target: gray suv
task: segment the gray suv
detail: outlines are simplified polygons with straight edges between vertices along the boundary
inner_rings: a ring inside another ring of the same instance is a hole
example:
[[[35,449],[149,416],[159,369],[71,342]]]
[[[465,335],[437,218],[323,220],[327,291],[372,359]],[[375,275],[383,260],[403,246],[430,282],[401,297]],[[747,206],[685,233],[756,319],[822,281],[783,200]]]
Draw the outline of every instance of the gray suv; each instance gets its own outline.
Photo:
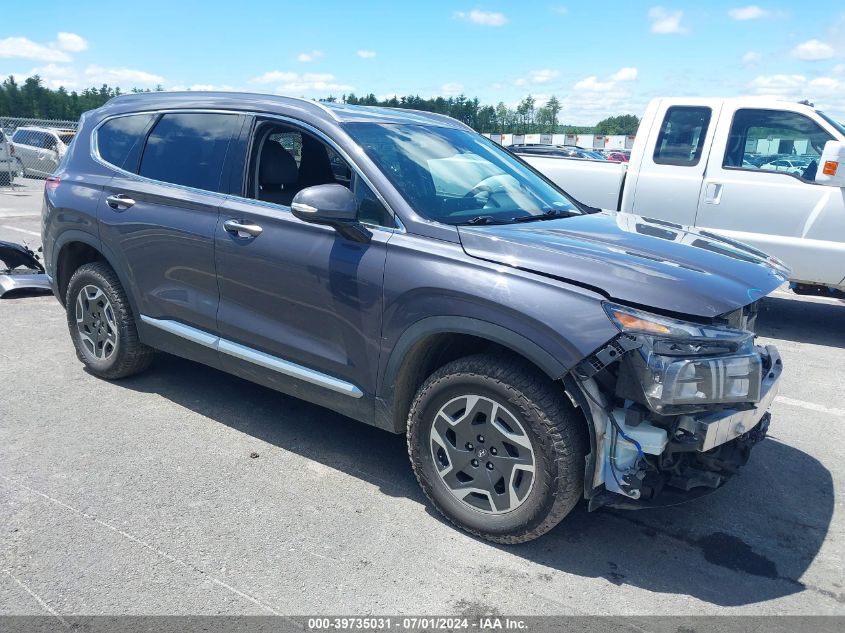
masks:
[[[475,535],[500,543],[525,542],[550,530],[584,497],[590,506],[639,507],[677,502],[717,489],[745,463],[753,446],[765,437],[782,367],[776,349],[756,345],[753,329],[759,299],[784,282],[789,272],[780,262],[743,244],[646,218],[591,209],[575,201],[520,159],[452,118],[420,112],[317,103],[293,98],[242,94],[153,93],[120,96],[82,117],[77,138],[44,188],[43,237],[45,263],[56,295],[66,308],[69,331],[79,358],[91,373],[113,381],[147,369],[158,350],[189,358],[406,437],[412,467],[424,491],[446,518]]]

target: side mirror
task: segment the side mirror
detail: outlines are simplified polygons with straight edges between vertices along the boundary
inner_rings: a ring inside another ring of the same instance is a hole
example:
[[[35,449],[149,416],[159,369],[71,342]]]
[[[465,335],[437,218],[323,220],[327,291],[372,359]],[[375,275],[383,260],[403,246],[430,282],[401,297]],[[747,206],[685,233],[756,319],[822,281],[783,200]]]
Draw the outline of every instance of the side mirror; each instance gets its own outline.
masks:
[[[815,178],[815,183],[837,187],[845,187],[845,142],[831,140],[826,143],[819,161],[817,172]]]
[[[294,197],[291,204],[291,210],[294,216],[305,222],[327,225],[332,227],[339,233],[348,239],[360,242],[368,242],[372,236],[368,230],[358,222],[358,206],[355,196],[348,188],[338,184],[322,184],[305,188],[298,192]]]

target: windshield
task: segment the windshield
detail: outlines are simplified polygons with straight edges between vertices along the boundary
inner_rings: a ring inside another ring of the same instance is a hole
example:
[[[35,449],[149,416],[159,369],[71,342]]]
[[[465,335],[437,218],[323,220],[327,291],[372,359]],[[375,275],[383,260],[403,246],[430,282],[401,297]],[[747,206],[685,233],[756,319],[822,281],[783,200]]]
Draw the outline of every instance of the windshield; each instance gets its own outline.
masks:
[[[828,115],[821,111],[816,110],[817,114],[834,127],[839,133],[845,137],[845,126],[837,122]]]
[[[368,123],[351,123],[344,126],[352,137],[382,170],[414,210],[429,219],[449,224],[484,224],[531,220],[580,213],[573,203],[558,190],[500,146],[473,132],[460,129],[420,125],[403,125]]]

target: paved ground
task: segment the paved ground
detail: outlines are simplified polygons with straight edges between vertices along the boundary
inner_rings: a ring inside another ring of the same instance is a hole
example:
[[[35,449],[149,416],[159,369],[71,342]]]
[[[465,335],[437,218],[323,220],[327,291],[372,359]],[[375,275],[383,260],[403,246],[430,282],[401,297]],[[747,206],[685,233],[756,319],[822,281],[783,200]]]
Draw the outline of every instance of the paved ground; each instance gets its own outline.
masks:
[[[845,614],[845,515],[843,509],[845,423],[845,301],[801,298],[779,291],[759,321],[763,338],[778,344],[787,365],[769,439],[758,447],[742,476],[711,497],[678,508],[636,512],[601,511],[589,515],[582,506],[546,537],[522,547],[495,547],[446,526],[426,504],[408,467],[403,439],[196,364],[163,356],[149,373],[113,384],[88,375],[73,355],[61,308],[51,296],[0,301],[0,614],[422,613],[427,614]],[[38,246],[38,195],[12,196],[0,193],[0,239],[30,239]]]

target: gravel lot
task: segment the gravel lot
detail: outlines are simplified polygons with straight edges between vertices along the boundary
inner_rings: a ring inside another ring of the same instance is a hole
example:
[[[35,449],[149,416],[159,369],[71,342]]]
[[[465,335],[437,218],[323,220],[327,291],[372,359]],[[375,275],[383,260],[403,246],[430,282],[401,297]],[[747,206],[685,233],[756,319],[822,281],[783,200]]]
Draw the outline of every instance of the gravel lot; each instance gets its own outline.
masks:
[[[759,321],[762,339],[779,345],[786,367],[768,439],[757,448],[742,475],[710,497],[674,509],[589,512],[582,506],[546,537],[521,547],[496,547],[449,528],[427,505],[410,471],[403,439],[205,367],[163,355],[147,374],[111,384],[88,375],[74,356],[60,304],[52,296],[0,300],[0,614],[482,614],[845,614],[845,517],[843,513],[845,422],[845,301],[800,297],[778,290]],[[28,181],[29,193],[0,193],[0,239],[39,243],[40,181]]]

